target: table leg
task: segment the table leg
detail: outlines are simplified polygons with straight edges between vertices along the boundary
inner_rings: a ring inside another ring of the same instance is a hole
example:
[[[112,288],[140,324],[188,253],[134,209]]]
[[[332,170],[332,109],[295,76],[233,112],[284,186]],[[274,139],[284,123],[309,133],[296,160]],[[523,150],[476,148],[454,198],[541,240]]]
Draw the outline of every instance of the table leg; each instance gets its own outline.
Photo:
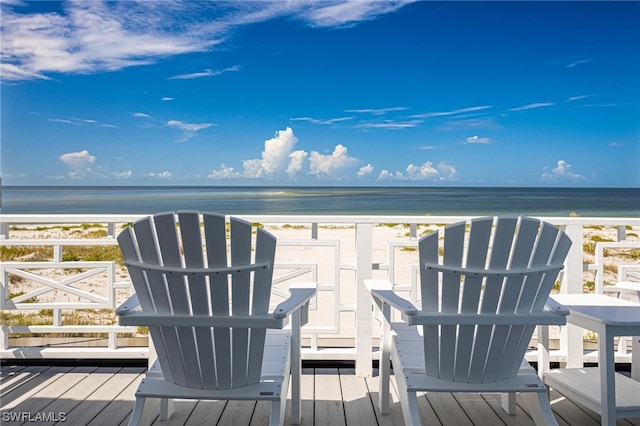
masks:
[[[630,339],[632,339],[632,366],[631,377],[635,380],[640,382],[640,336],[634,336]]]
[[[601,392],[601,423],[603,426],[616,425],[615,381],[615,360],[613,336],[607,332],[607,328],[605,325],[598,336],[599,364],[599,369]]]

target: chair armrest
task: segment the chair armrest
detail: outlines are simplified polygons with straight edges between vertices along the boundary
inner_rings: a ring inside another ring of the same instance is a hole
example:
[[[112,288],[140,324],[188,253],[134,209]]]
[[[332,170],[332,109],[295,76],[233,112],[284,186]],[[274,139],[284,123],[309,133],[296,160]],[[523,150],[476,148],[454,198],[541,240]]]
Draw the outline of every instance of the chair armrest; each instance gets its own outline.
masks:
[[[391,291],[392,285],[388,280],[378,280],[370,279],[365,281],[365,285],[368,291],[371,293],[372,297],[378,301],[393,307],[397,309],[406,315],[411,316],[418,314],[418,309],[409,301],[399,296],[392,290]]]
[[[553,299],[552,298],[548,298],[543,309],[544,312],[552,312],[558,315],[567,316],[569,315],[570,311],[562,305]]]
[[[273,317],[277,319],[283,319],[287,317],[292,313],[308,303],[313,296],[315,295],[317,287],[317,283],[295,283],[289,288],[290,297],[284,301],[277,305],[273,313]]]
[[[136,293],[131,296],[124,302],[115,310],[116,315],[120,316],[121,315],[126,315],[137,310],[140,306],[140,304]]]

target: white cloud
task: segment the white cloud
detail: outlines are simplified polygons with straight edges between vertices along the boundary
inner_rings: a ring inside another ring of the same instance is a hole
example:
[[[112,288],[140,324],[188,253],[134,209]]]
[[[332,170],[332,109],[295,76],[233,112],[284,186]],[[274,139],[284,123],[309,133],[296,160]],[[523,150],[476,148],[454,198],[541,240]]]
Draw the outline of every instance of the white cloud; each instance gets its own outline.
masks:
[[[427,161],[420,166],[416,166],[412,164],[408,165],[406,170],[408,180],[448,181],[454,180],[458,177],[455,167],[446,163],[441,163],[436,166],[435,167],[431,161]]]
[[[69,124],[79,125],[80,123],[72,121],[73,120],[63,119],[58,119],[52,118],[54,119],[48,119],[49,122],[55,122]]]
[[[491,139],[487,137],[480,137],[476,135],[466,138],[466,143],[471,144],[489,144],[491,143]]]
[[[478,106],[459,109],[449,111],[424,113],[411,116],[413,118],[428,118],[444,116],[456,115],[464,113],[473,112],[488,109],[493,107],[489,105],[485,105],[483,106]]]
[[[154,178],[164,178],[162,179],[170,178],[172,175],[172,173],[168,171],[163,171],[161,172],[150,172],[146,174],[146,176]]]
[[[434,182],[439,181],[454,181],[458,179],[458,174],[454,166],[447,163],[442,162],[435,166],[431,161],[427,161],[420,165],[415,165],[412,163],[408,165],[404,173],[399,171],[391,172],[385,169],[381,171],[378,177],[378,180],[390,180],[405,181],[409,180],[416,181],[430,181]]]
[[[403,107],[388,107],[390,108],[372,109],[353,109],[345,110],[345,112],[352,113],[366,113],[376,115],[383,115],[389,112],[391,112],[407,110],[409,108]]]
[[[243,161],[244,176],[252,178],[259,178],[269,176],[281,176],[290,171],[290,161],[300,161],[301,154],[296,154],[295,158],[291,158],[294,146],[298,140],[294,133],[292,128],[288,127],[286,129],[277,131],[274,137],[264,142],[264,148],[260,159],[252,159]]]
[[[508,111],[513,112],[539,108],[552,106],[556,104],[553,102],[540,102],[538,103],[534,103],[526,105],[519,107],[509,109]]]
[[[546,182],[552,183],[557,182],[567,182],[567,181],[575,183],[584,181],[586,180],[584,176],[580,174],[572,172],[572,165],[568,164],[565,160],[559,160],[556,167],[551,169],[548,167],[545,168],[541,176],[541,181]]]
[[[318,27],[352,25],[398,10],[411,1],[381,2],[348,1],[298,2],[215,2],[171,1],[163,2],[141,1],[111,2],[94,0],[56,3],[60,10],[43,13],[19,13],[28,8],[12,9],[13,2],[3,2],[2,19],[2,61],[0,69],[3,80],[50,79],[49,73],[66,73],[71,74],[115,71],[130,67],[154,63],[163,58],[189,53],[206,51],[228,39],[243,26],[279,18],[294,18]],[[215,69],[175,77],[183,79],[216,75]],[[222,71],[236,71],[235,66]]]
[[[126,179],[130,178],[133,174],[134,173],[130,170],[126,170],[128,171],[116,172],[111,173],[111,176],[118,179]]]
[[[291,121],[306,121],[314,124],[331,125],[339,122],[351,120],[354,118],[349,116],[350,117],[341,117],[329,119],[318,119],[310,117],[300,117],[290,118]]]
[[[357,175],[361,178],[366,177],[372,175],[374,171],[374,167],[370,164],[365,165],[367,166],[362,166],[358,171]]]
[[[140,112],[135,112],[131,115],[134,117],[139,118],[150,118],[152,117],[148,114]]]
[[[303,16],[311,25],[323,27],[330,26],[341,26],[355,23],[361,21],[374,19],[381,15],[394,12],[412,1],[403,1],[390,2],[382,1],[344,1],[346,2],[328,1],[310,3],[312,6]]]
[[[92,170],[90,166],[96,162],[96,157],[90,154],[88,150],[84,150],[76,152],[71,152],[60,155],[59,158],[63,163],[73,169],[68,175],[72,178],[80,178],[91,172]]]
[[[175,99],[171,97],[164,97],[160,99],[163,101],[172,101]]]
[[[3,53],[2,76],[9,79],[44,78],[46,73],[88,73],[119,70],[127,67],[152,63],[159,58],[190,52],[207,50],[216,40],[203,40],[191,34],[167,29],[158,18],[158,9],[144,5],[145,2],[121,2],[109,3],[93,1],[89,2],[72,2],[61,4],[62,11],[27,15],[16,13],[8,9],[3,9],[3,28],[2,35]],[[150,12],[145,18],[141,13]]]
[[[288,166],[286,172],[290,177],[294,177],[302,172],[305,166],[308,157],[308,153],[303,150],[296,150],[289,155],[290,161]]]
[[[170,77],[167,79],[193,79],[207,77],[217,76],[222,74],[226,72],[235,72],[240,70],[239,66],[235,65],[235,66],[230,67],[220,70],[215,70],[207,69],[201,72],[192,73],[188,74],[183,74]]]
[[[240,174],[231,167],[227,166],[223,163],[221,163],[220,168],[216,170],[215,168],[212,172],[206,177],[214,179],[222,179],[239,178]]]
[[[363,123],[353,126],[357,128],[370,129],[380,129],[397,130],[409,128],[413,128],[419,126],[422,122],[421,120],[401,121],[385,120],[381,122],[373,122]]]
[[[190,139],[195,136],[196,132],[201,130],[206,129],[214,125],[213,123],[187,123],[177,120],[170,120],[166,122],[165,126],[170,127],[174,127],[179,129],[183,131],[184,133],[183,137],[176,142],[184,142]]]
[[[397,171],[393,173],[385,169],[383,169],[379,175],[377,179],[382,181],[389,180],[403,180],[404,176],[401,172]]]
[[[357,159],[348,155],[347,148],[340,144],[338,144],[334,149],[333,153],[329,155],[325,155],[321,154],[316,151],[312,151],[309,157],[310,167],[310,174],[317,176],[323,176],[341,179],[345,175],[345,171],[356,164],[358,161]]]

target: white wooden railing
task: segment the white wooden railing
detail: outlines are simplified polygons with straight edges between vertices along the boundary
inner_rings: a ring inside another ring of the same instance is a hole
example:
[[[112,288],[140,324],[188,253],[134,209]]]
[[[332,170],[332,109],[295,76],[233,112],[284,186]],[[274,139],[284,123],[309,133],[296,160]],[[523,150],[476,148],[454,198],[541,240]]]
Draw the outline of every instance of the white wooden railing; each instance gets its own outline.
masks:
[[[278,253],[284,252],[285,256],[277,257],[275,282],[284,286],[293,280],[318,282],[318,296],[314,299],[310,323],[304,328],[305,346],[302,357],[309,359],[355,360],[358,375],[371,375],[371,361],[377,357],[377,323],[373,321],[370,297],[363,285],[364,280],[371,277],[388,277],[396,286],[397,290],[412,293],[417,281],[418,267],[412,264],[409,279],[396,277],[396,252],[399,247],[417,247],[418,227],[425,225],[438,226],[471,219],[471,216],[370,216],[240,215],[246,220],[268,225],[285,224],[305,227],[296,235],[307,234],[300,239],[278,239]],[[114,325],[62,325],[62,311],[97,308],[113,310],[120,301],[116,295],[121,291],[121,300],[131,292],[129,281],[116,279],[115,262],[63,262],[63,249],[70,246],[117,245],[115,237],[124,224],[137,220],[144,215],[10,215],[0,216],[0,246],[45,246],[54,248],[51,262],[0,262],[0,309],[9,314],[29,310],[53,309],[53,322],[48,325],[29,325],[11,326],[3,324],[0,330],[0,358],[66,357],[123,358],[148,357],[148,349],[138,347],[122,347],[117,344],[117,333],[135,333],[137,330]],[[541,219],[562,227],[572,239],[573,244],[561,276],[560,293],[581,293],[583,289],[583,271],[602,268],[604,261],[599,258],[600,266],[584,264],[583,235],[586,227],[614,227],[616,241],[626,241],[628,227],[633,227],[635,235],[640,231],[640,218],[624,218],[540,217]],[[108,346],[87,348],[75,347],[64,348],[11,346],[8,337],[9,333],[109,333]],[[20,237],[12,229],[30,226],[86,224],[106,225],[107,237],[95,239],[71,238]],[[564,326],[560,332],[560,348],[552,353],[552,361],[586,360],[581,330]],[[406,224],[409,231],[406,237],[389,239],[383,245],[387,247],[386,260],[374,262],[373,246],[376,226],[389,223]],[[10,277],[20,277],[34,281],[39,287],[17,297],[9,298],[13,286]],[[348,240],[323,239],[324,227],[344,226],[352,233]],[[90,275],[104,274],[103,287],[86,291],[77,284]],[[73,272],[58,279],[39,275],[37,271],[59,269]],[[66,294],[67,300],[57,300],[55,292]],[[284,297],[283,289],[274,291],[275,298]],[[303,258],[303,250],[320,255]],[[344,254],[346,245],[353,249],[349,258]],[[620,354],[620,361],[626,362],[625,354]]]

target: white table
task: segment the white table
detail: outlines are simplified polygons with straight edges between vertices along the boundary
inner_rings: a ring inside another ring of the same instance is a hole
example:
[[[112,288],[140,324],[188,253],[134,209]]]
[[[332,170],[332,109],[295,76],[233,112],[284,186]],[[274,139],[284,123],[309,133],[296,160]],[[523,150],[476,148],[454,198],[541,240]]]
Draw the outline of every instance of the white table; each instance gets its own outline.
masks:
[[[602,425],[616,425],[616,418],[627,418],[640,417],[640,304],[599,294],[561,294],[551,296],[557,302],[561,304],[570,311],[566,322],[598,333],[598,350],[599,362],[597,368],[573,368],[544,371],[544,382],[568,398],[600,413]],[[615,371],[614,336],[634,336],[632,348],[632,379]]]

